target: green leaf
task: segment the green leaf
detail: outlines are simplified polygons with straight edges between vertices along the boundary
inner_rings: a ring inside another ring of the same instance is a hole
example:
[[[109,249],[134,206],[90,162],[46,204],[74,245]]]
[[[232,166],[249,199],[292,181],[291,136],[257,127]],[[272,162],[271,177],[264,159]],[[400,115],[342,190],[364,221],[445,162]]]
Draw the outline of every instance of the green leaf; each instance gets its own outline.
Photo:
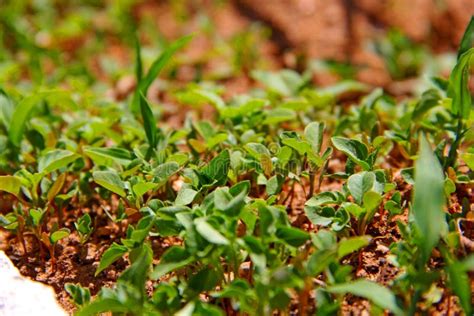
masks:
[[[57,243],[60,240],[69,236],[70,234],[70,230],[66,228],[62,228],[52,233],[50,237],[50,242],[53,244]]]
[[[157,183],[147,182],[140,182],[134,185],[133,185],[132,189],[136,197],[141,197],[147,192],[150,190],[155,189],[158,185]]]
[[[188,290],[192,290],[196,294],[200,293],[203,291],[208,291],[213,289],[217,284],[219,280],[219,276],[216,270],[206,267],[191,277],[188,283]]]
[[[217,209],[223,212],[227,215],[232,216],[237,216],[245,204],[245,198],[247,195],[247,191],[243,190],[238,194],[235,197],[230,193],[228,188],[218,188],[214,193],[214,202],[216,209]]]
[[[171,272],[186,266],[194,261],[194,257],[189,257],[185,259],[177,262],[161,262],[157,265],[155,267],[152,273],[151,278],[154,280],[158,279],[167,274]]]
[[[266,155],[270,156],[270,152],[267,147],[262,144],[258,143],[249,143],[244,146],[244,147],[251,156],[259,160],[262,155]]]
[[[120,245],[114,242],[104,253],[102,256],[96,271],[94,276],[96,276],[105,269],[113,263],[119,259],[126,253],[128,252],[128,248],[122,245]]]
[[[194,220],[196,228],[196,229],[201,236],[209,242],[218,245],[228,245],[229,241],[218,231],[211,225],[207,222],[205,218],[198,218]]]
[[[34,95],[26,97],[19,102],[15,108],[12,117],[8,134],[9,139],[15,146],[19,147],[22,139],[25,133],[24,131],[26,126],[26,124],[30,117],[33,110],[42,98],[42,94],[34,94]]]
[[[403,315],[403,311],[399,307],[396,302],[396,298],[394,294],[388,289],[376,283],[370,281],[364,280],[356,280],[356,281],[340,284],[333,285],[327,287],[327,291],[331,293],[341,294],[350,293],[354,295],[362,297],[370,300],[374,303],[382,308],[387,309],[392,312],[396,315]]]
[[[461,155],[461,157],[462,159],[471,170],[474,170],[474,153],[465,153]]]
[[[474,55],[474,48],[471,48],[463,53],[452,71],[449,78],[448,95],[452,100],[452,113],[463,119],[468,119],[472,108],[472,101],[469,86],[469,74],[471,59]]]
[[[448,278],[450,287],[460,300],[460,304],[464,311],[465,315],[472,315],[472,307],[471,302],[472,296],[471,289],[470,280],[469,276],[463,267],[461,262],[455,262],[447,266]]]
[[[445,204],[444,193],[444,175],[440,163],[433,153],[427,140],[422,136],[420,140],[420,150],[419,157],[415,165],[415,179],[413,203],[413,213],[416,226],[420,229],[420,234],[418,240],[418,245],[422,253],[422,259],[424,263],[429,259],[432,249],[437,245],[443,230],[446,226],[445,217],[443,209]]]
[[[324,127],[325,127],[324,123],[317,122],[313,122],[309,124],[305,128],[304,132],[305,138],[308,140],[312,147],[314,153],[319,154],[321,148],[323,137],[324,131]]]
[[[375,184],[376,178],[374,173],[366,171],[351,175],[348,180],[347,184],[349,191],[359,205],[361,205],[365,193],[371,190]]]
[[[332,137],[331,139],[333,144],[337,149],[345,154],[352,160],[356,163],[360,165],[364,170],[370,170],[371,166],[366,162],[368,157],[368,150],[367,146],[363,143],[357,140],[353,139],[349,139],[341,137]]]
[[[35,209],[30,209],[29,211],[29,215],[31,219],[33,226],[38,226],[41,222],[46,211],[47,210]]]
[[[266,191],[268,195],[273,195],[278,194],[281,190],[283,182],[278,175],[275,175],[268,180],[266,186]]]
[[[230,155],[228,150],[223,150],[219,155],[212,159],[208,165],[202,169],[202,173],[208,177],[208,179],[216,181],[217,185],[221,185],[227,183],[227,176],[230,164]]]
[[[276,233],[276,237],[283,240],[286,243],[292,246],[297,247],[302,246],[306,241],[310,239],[310,235],[306,232],[300,229],[299,229],[292,227],[281,227],[277,229]]]
[[[192,189],[186,188],[181,188],[176,198],[175,203],[176,206],[182,206],[190,204],[194,199],[198,192]]]
[[[124,190],[125,186],[123,182],[117,172],[111,170],[109,171],[97,171],[93,172],[93,177],[95,182],[100,185],[109,190],[123,197],[127,196]]]
[[[363,236],[360,236],[342,239],[338,244],[338,258],[340,259],[349,254],[358,250],[363,247],[367,246],[370,242],[371,241],[371,237],[367,235]]]
[[[474,16],[471,16],[470,22],[469,22],[467,27],[466,28],[459,46],[458,55],[457,54],[458,61],[462,55],[467,51],[474,46]]]
[[[156,121],[153,113],[151,109],[149,104],[145,98],[143,94],[140,94],[140,108],[144,126],[146,136],[150,147],[154,149],[157,144],[157,132]]]
[[[152,83],[161,71],[171,58],[177,51],[183,47],[192,39],[192,35],[188,35],[181,38],[174,42],[162,52],[158,58],[153,62],[148,72],[144,78],[139,82],[132,101],[131,107],[132,113],[138,113],[140,106],[140,94],[146,95],[149,88]]]
[[[160,181],[163,181],[168,180],[169,177],[176,173],[179,169],[179,165],[177,162],[171,161],[172,162],[167,162],[160,165],[153,170],[153,172],[154,176],[158,177]]]
[[[58,169],[64,168],[65,167],[80,157],[81,156],[68,150],[58,149],[53,150],[49,151],[38,159],[38,171],[40,172],[49,173]]]
[[[83,149],[83,153],[89,157],[96,165],[107,166],[112,166],[114,162],[120,165],[125,166],[131,163],[133,159],[132,155],[129,151],[122,148],[116,148],[110,147],[106,148],[85,146]]]
[[[382,195],[377,192],[373,191],[369,191],[363,194],[363,206],[369,214],[370,213],[374,211],[375,211],[382,201]]]
[[[21,185],[21,179],[15,176],[7,175],[5,176],[0,176],[0,191],[4,191],[12,194],[16,196],[19,194],[20,189]]]
[[[47,196],[48,203],[49,202],[51,202],[58,194],[61,190],[65,182],[66,178],[66,173],[61,173],[57,178],[53,184],[48,191]]]

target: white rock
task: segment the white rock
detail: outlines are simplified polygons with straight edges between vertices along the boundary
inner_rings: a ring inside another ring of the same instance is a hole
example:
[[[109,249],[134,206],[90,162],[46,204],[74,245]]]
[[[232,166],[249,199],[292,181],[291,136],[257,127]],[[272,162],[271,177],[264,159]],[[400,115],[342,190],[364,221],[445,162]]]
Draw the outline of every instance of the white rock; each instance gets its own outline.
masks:
[[[54,290],[50,287],[39,282],[36,282],[22,276],[3,251],[0,251],[0,316],[44,315],[53,316],[63,316],[67,314],[60,306],[56,300]]]

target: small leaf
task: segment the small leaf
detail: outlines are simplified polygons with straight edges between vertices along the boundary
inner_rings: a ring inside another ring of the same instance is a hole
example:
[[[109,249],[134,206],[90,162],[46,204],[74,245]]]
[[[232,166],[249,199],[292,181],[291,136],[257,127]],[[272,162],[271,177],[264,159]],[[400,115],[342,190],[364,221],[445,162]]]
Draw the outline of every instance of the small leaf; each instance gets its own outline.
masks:
[[[136,197],[141,197],[147,192],[150,190],[155,189],[158,185],[157,183],[147,182],[140,182],[134,185],[133,185],[132,189]]]
[[[111,191],[123,197],[127,196],[124,190],[125,187],[123,182],[116,171],[94,171],[93,174],[94,181],[98,184]]]
[[[60,240],[69,236],[70,234],[70,230],[66,228],[62,228],[56,231],[51,234],[50,239],[51,244],[55,244]]]
[[[121,148],[108,147],[106,148],[85,146],[83,149],[83,153],[89,157],[96,165],[107,166],[112,166],[114,162],[120,165],[125,166],[131,163],[133,159],[132,155],[128,150]]]
[[[319,154],[321,147],[323,138],[324,130],[324,123],[315,122],[311,122],[313,123],[308,124],[305,129],[304,132],[305,137],[309,142],[311,145],[314,152],[314,153]]]
[[[418,240],[418,245],[422,253],[422,259],[425,263],[429,258],[433,248],[437,245],[446,224],[443,208],[445,203],[444,194],[444,175],[440,163],[433,153],[427,140],[422,136],[420,140],[420,153],[415,165],[415,180],[413,202],[413,211],[415,223],[420,230],[420,234]]]
[[[281,190],[281,189],[283,182],[280,178],[279,176],[275,175],[268,180],[266,186],[266,191],[268,195],[273,195],[278,194]]]
[[[348,188],[351,194],[354,198],[356,202],[361,206],[364,194],[372,189],[376,180],[375,174],[371,172],[366,172],[364,171],[350,176],[347,183]]]
[[[95,275],[96,276],[105,269],[113,263],[119,259],[126,253],[128,252],[128,248],[122,245],[120,245],[114,242],[104,253],[101,258],[99,265],[96,270]]]
[[[195,220],[196,229],[201,236],[209,242],[214,244],[221,245],[228,245],[229,241],[218,231],[211,225],[207,222],[205,218],[199,218]]]
[[[38,171],[40,172],[49,173],[58,169],[64,168],[65,167],[80,157],[81,156],[68,150],[58,149],[53,150],[49,151],[38,159]]]
[[[363,247],[367,246],[370,242],[371,241],[371,237],[366,235],[367,236],[360,236],[342,239],[338,244],[338,258],[340,259],[349,254],[358,250]]]
[[[284,241],[288,244],[292,246],[297,247],[302,246],[306,241],[310,239],[310,235],[304,231],[303,230],[292,227],[279,227],[276,232],[276,236]]]
[[[345,154],[352,160],[356,163],[360,165],[364,170],[370,170],[371,166],[366,162],[368,157],[368,151],[367,146],[363,143],[357,140],[353,139],[349,139],[341,137],[332,137],[331,139],[333,144],[337,149]]]
[[[230,164],[230,155],[228,150],[223,150],[219,155],[212,159],[208,165],[202,169],[202,173],[207,176],[211,180],[215,180],[217,185],[224,185],[227,180],[227,176]]]
[[[187,205],[193,202],[194,199],[198,192],[192,189],[186,188],[181,188],[181,190],[179,191],[175,201],[175,205],[178,206],[182,206]]]
[[[403,311],[399,308],[396,302],[396,298],[394,294],[388,289],[376,283],[361,279],[346,283],[333,285],[327,287],[327,291],[331,293],[341,294],[350,293],[354,295],[362,297],[370,300],[377,305],[392,312],[396,315],[403,315]]]
[[[245,204],[245,198],[247,194],[247,190],[243,190],[235,197],[229,192],[228,188],[218,188],[214,194],[214,199],[215,207],[219,210],[230,216],[237,216]]]
[[[20,189],[21,185],[21,179],[15,176],[7,175],[5,176],[0,176],[0,191],[4,191],[12,194],[16,196],[19,194]]]

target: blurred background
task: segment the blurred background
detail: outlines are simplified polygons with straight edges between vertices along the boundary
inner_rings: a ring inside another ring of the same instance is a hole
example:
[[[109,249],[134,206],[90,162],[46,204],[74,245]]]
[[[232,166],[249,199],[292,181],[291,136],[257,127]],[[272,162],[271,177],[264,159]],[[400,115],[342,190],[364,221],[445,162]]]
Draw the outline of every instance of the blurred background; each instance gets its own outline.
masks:
[[[139,39],[145,64],[149,65],[163,47],[184,34],[195,33],[194,41],[176,59],[175,66],[168,69],[164,77],[183,82],[212,80],[220,82],[226,87],[225,94],[241,93],[248,90],[254,83],[251,73],[255,69],[273,70],[283,68],[309,72],[315,84],[325,86],[342,79],[352,79],[383,87],[393,95],[410,94],[422,75],[448,75],[455,58],[455,52],[465,27],[474,11],[474,0],[272,0],[265,1],[245,0],[175,0],[163,1],[127,0],[72,0],[68,1],[52,0],[0,0],[0,85],[28,84],[29,80],[46,86],[59,83],[79,87],[99,82],[114,87],[108,94],[117,99],[123,98],[134,86],[133,76],[135,35]]]

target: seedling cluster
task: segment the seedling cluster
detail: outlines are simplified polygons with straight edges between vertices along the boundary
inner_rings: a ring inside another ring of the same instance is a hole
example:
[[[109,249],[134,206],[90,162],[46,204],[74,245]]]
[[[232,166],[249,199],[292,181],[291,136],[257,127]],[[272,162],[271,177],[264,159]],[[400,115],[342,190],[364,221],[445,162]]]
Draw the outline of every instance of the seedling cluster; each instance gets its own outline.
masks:
[[[6,86],[0,90],[0,189],[3,202],[0,226],[9,233],[11,244],[21,248],[23,256],[37,256],[55,269],[61,244],[75,237],[81,246],[98,241],[99,222],[119,226],[118,234],[95,267],[95,276],[105,273],[120,259],[128,263],[112,288],[104,287],[93,296],[85,284],[66,284],[65,289],[77,306],[77,315],[94,315],[104,312],[139,315],[235,315],[240,314],[259,315],[288,314],[292,311],[332,315],[338,312],[349,295],[369,300],[373,314],[414,315],[441,301],[442,295],[453,295],[466,315],[473,313],[470,274],[474,269],[474,257],[464,243],[463,222],[473,220],[474,144],[472,101],[469,86],[469,75],[474,56],[472,45],[474,26],[472,19],[461,44],[456,63],[449,78],[433,78],[431,86],[419,97],[401,101],[364,84],[347,80],[325,89],[313,86],[309,72],[252,70],[250,63],[243,65],[258,87],[248,93],[224,99],[219,86],[202,81],[169,90],[179,108],[187,109],[180,128],[170,127],[162,116],[160,105],[149,101],[150,87],[165,67],[182,67],[171,58],[194,43],[191,35],[167,45],[147,68],[144,63],[141,43],[135,38],[135,90],[123,101],[104,101],[102,96],[79,86],[70,90],[39,83],[29,88]],[[361,274],[364,250],[382,246],[386,249],[388,264],[397,273],[388,281],[366,278]],[[411,71],[411,65],[389,67],[397,78]],[[154,243],[168,239],[175,242],[156,253]],[[347,95],[356,95],[350,103],[344,100]],[[384,236],[387,229],[393,230],[390,236]]]

